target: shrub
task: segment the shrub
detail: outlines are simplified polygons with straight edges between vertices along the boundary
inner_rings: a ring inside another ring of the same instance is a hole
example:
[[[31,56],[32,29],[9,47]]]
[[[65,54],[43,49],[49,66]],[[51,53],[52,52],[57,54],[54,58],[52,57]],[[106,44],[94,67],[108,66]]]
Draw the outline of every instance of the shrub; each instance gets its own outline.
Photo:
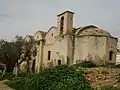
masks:
[[[14,78],[10,81],[4,83],[6,84],[12,88],[14,88],[16,90],[23,90],[25,81],[25,78],[22,77],[18,78],[20,77],[16,77]]]
[[[14,74],[10,73],[7,73],[6,71],[5,75],[3,75],[1,76],[1,80],[7,79],[10,80],[14,77]]]
[[[106,63],[105,65],[101,65],[101,67],[114,68],[120,68],[120,64],[117,64],[117,65],[114,63]]]
[[[4,83],[6,84],[12,88],[14,88],[16,90],[29,90],[27,89],[23,89],[26,87],[25,83],[28,79],[33,77],[34,76],[36,75],[34,74],[28,73],[30,74],[24,73],[19,73],[17,77],[13,77],[10,81]]]
[[[120,74],[117,74],[116,76],[117,82],[119,82],[120,84]]]
[[[24,72],[19,73],[17,76],[20,77],[24,77],[28,74]]]
[[[76,65],[84,68],[90,68],[98,66],[92,61],[84,61]]]
[[[67,65],[61,65],[63,66],[58,66],[52,69],[47,69],[40,73],[29,78],[29,77],[22,78],[20,81],[20,82],[18,81],[17,80],[17,84],[19,82],[20,83],[20,87],[21,85],[24,86],[20,89],[20,88],[18,89],[18,85],[16,88],[15,87],[16,86],[13,86],[13,84],[7,84],[14,87],[15,89],[18,90],[92,90],[92,89],[89,84],[84,75],[84,71],[80,69],[78,70],[74,69],[74,68]],[[15,82],[14,84],[15,85]]]
[[[116,65],[113,67],[117,68],[120,68],[120,64]]]
[[[107,63],[104,65],[102,65],[102,67],[113,68],[115,67],[115,64],[113,63]]]
[[[22,72],[18,74],[17,77],[29,77],[29,78],[35,75],[34,73],[28,73]]]

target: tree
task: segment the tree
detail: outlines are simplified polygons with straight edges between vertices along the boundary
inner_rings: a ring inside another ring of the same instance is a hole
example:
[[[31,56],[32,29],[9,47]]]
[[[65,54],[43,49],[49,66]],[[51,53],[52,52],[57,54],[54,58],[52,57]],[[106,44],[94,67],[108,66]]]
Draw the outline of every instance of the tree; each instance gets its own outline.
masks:
[[[20,59],[23,52],[23,47],[25,42],[24,41],[23,37],[22,36],[18,36],[18,34],[15,38],[14,46],[16,47],[17,53],[16,62],[17,64],[21,64],[21,62],[18,63],[19,58]]]
[[[22,36],[18,36],[18,34],[15,38],[15,41],[11,41],[9,42],[5,40],[0,40],[0,62],[5,63],[7,66],[7,71],[11,71],[9,72],[13,71],[13,67],[15,67],[16,62],[18,66],[18,61],[21,57],[22,52],[22,48],[24,44],[24,38],[23,40]]]
[[[27,72],[30,72],[30,66],[29,68],[30,62],[33,58],[34,57],[36,56],[37,50],[35,46],[35,43],[33,39],[29,40],[31,41],[26,41],[20,36],[16,36],[15,47],[16,45],[18,56],[17,54],[16,63],[18,64],[16,64],[19,69],[20,64],[24,61],[28,62],[27,63]]]
[[[30,40],[29,42],[25,42],[24,47],[24,57],[27,63],[27,72],[30,72],[30,66],[29,68],[30,64],[30,60],[34,60],[32,59],[36,56],[37,50],[35,46],[35,44],[34,40]]]
[[[15,54],[17,53],[16,48],[12,42],[9,42],[5,40],[0,40],[0,59],[1,61],[0,62],[5,63],[7,67],[6,66],[7,70],[8,71],[12,71],[13,68],[15,64],[15,59],[17,55]]]
[[[35,51],[37,51],[35,45],[34,45],[35,43],[33,39],[32,39],[28,42],[25,41],[22,36],[18,36],[18,34],[15,38],[15,41],[11,41],[9,42],[5,40],[0,40],[0,62],[5,63],[7,67],[7,71],[13,71],[13,67],[17,67],[19,72],[19,67],[22,62],[25,61],[27,62],[27,72],[30,72],[30,69],[29,64],[31,59],[32,61],[32,57],[35,57],[37,52]]]

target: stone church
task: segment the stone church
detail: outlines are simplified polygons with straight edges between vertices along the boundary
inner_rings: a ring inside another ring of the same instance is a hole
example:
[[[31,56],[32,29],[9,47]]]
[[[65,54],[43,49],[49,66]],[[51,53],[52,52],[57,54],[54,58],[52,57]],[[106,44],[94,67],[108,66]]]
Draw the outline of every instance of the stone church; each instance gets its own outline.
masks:
[[[115,63],[116,60],[117,46],[118,39],[117,38],[110,35],[111,34],[102,29],[93,25],[90,25],[82,27],[74,28],[73,25],[73,20],[74,12],[68,11],[66,11],[58,15],[57,16],[57,28],[56,26],[52,26],[48,31],[49,32],[40,31],[36,32],[34,36],[35,41],[36,39],[37,47],[37,54],[36,58],[35,67],[36,72],[38,72],[43,68],[51,68],[58,65],[64,64],[68,64],[70,65],[78,63],[84,60],[92,60],[97,63],[100,64],[111,63]]]

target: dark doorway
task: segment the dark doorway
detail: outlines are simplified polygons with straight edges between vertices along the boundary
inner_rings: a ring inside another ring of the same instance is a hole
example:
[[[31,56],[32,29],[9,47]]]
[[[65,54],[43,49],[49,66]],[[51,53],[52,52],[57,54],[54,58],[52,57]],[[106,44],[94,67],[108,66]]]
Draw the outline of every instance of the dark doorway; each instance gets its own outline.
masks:
[[[51,56],[51,51],[48,51],[48,60],[50,60]]]
[[[67,63],[69,66],[70,62],[69,57],[67,55]]]
[[[61,60],[58,60],[58,65],[61,65]]]
[[[35,72],[35,60],[33,60],[32,71],[33,72]]]
[[[109,54],[109,60],[112,60],[113,56],[113,51],[110,51]]]

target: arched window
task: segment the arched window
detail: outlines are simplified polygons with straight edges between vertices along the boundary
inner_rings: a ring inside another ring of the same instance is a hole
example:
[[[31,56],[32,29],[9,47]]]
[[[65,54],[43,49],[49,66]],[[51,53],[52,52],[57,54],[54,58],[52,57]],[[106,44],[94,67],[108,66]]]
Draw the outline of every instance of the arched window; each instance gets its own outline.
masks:
[[[60,34],[63,34],[64,22],[64,17],[61,17],[60,26]]]
[[[113,55],[113,51],[110,51],[109,54],[109,60],[112,60]]]

